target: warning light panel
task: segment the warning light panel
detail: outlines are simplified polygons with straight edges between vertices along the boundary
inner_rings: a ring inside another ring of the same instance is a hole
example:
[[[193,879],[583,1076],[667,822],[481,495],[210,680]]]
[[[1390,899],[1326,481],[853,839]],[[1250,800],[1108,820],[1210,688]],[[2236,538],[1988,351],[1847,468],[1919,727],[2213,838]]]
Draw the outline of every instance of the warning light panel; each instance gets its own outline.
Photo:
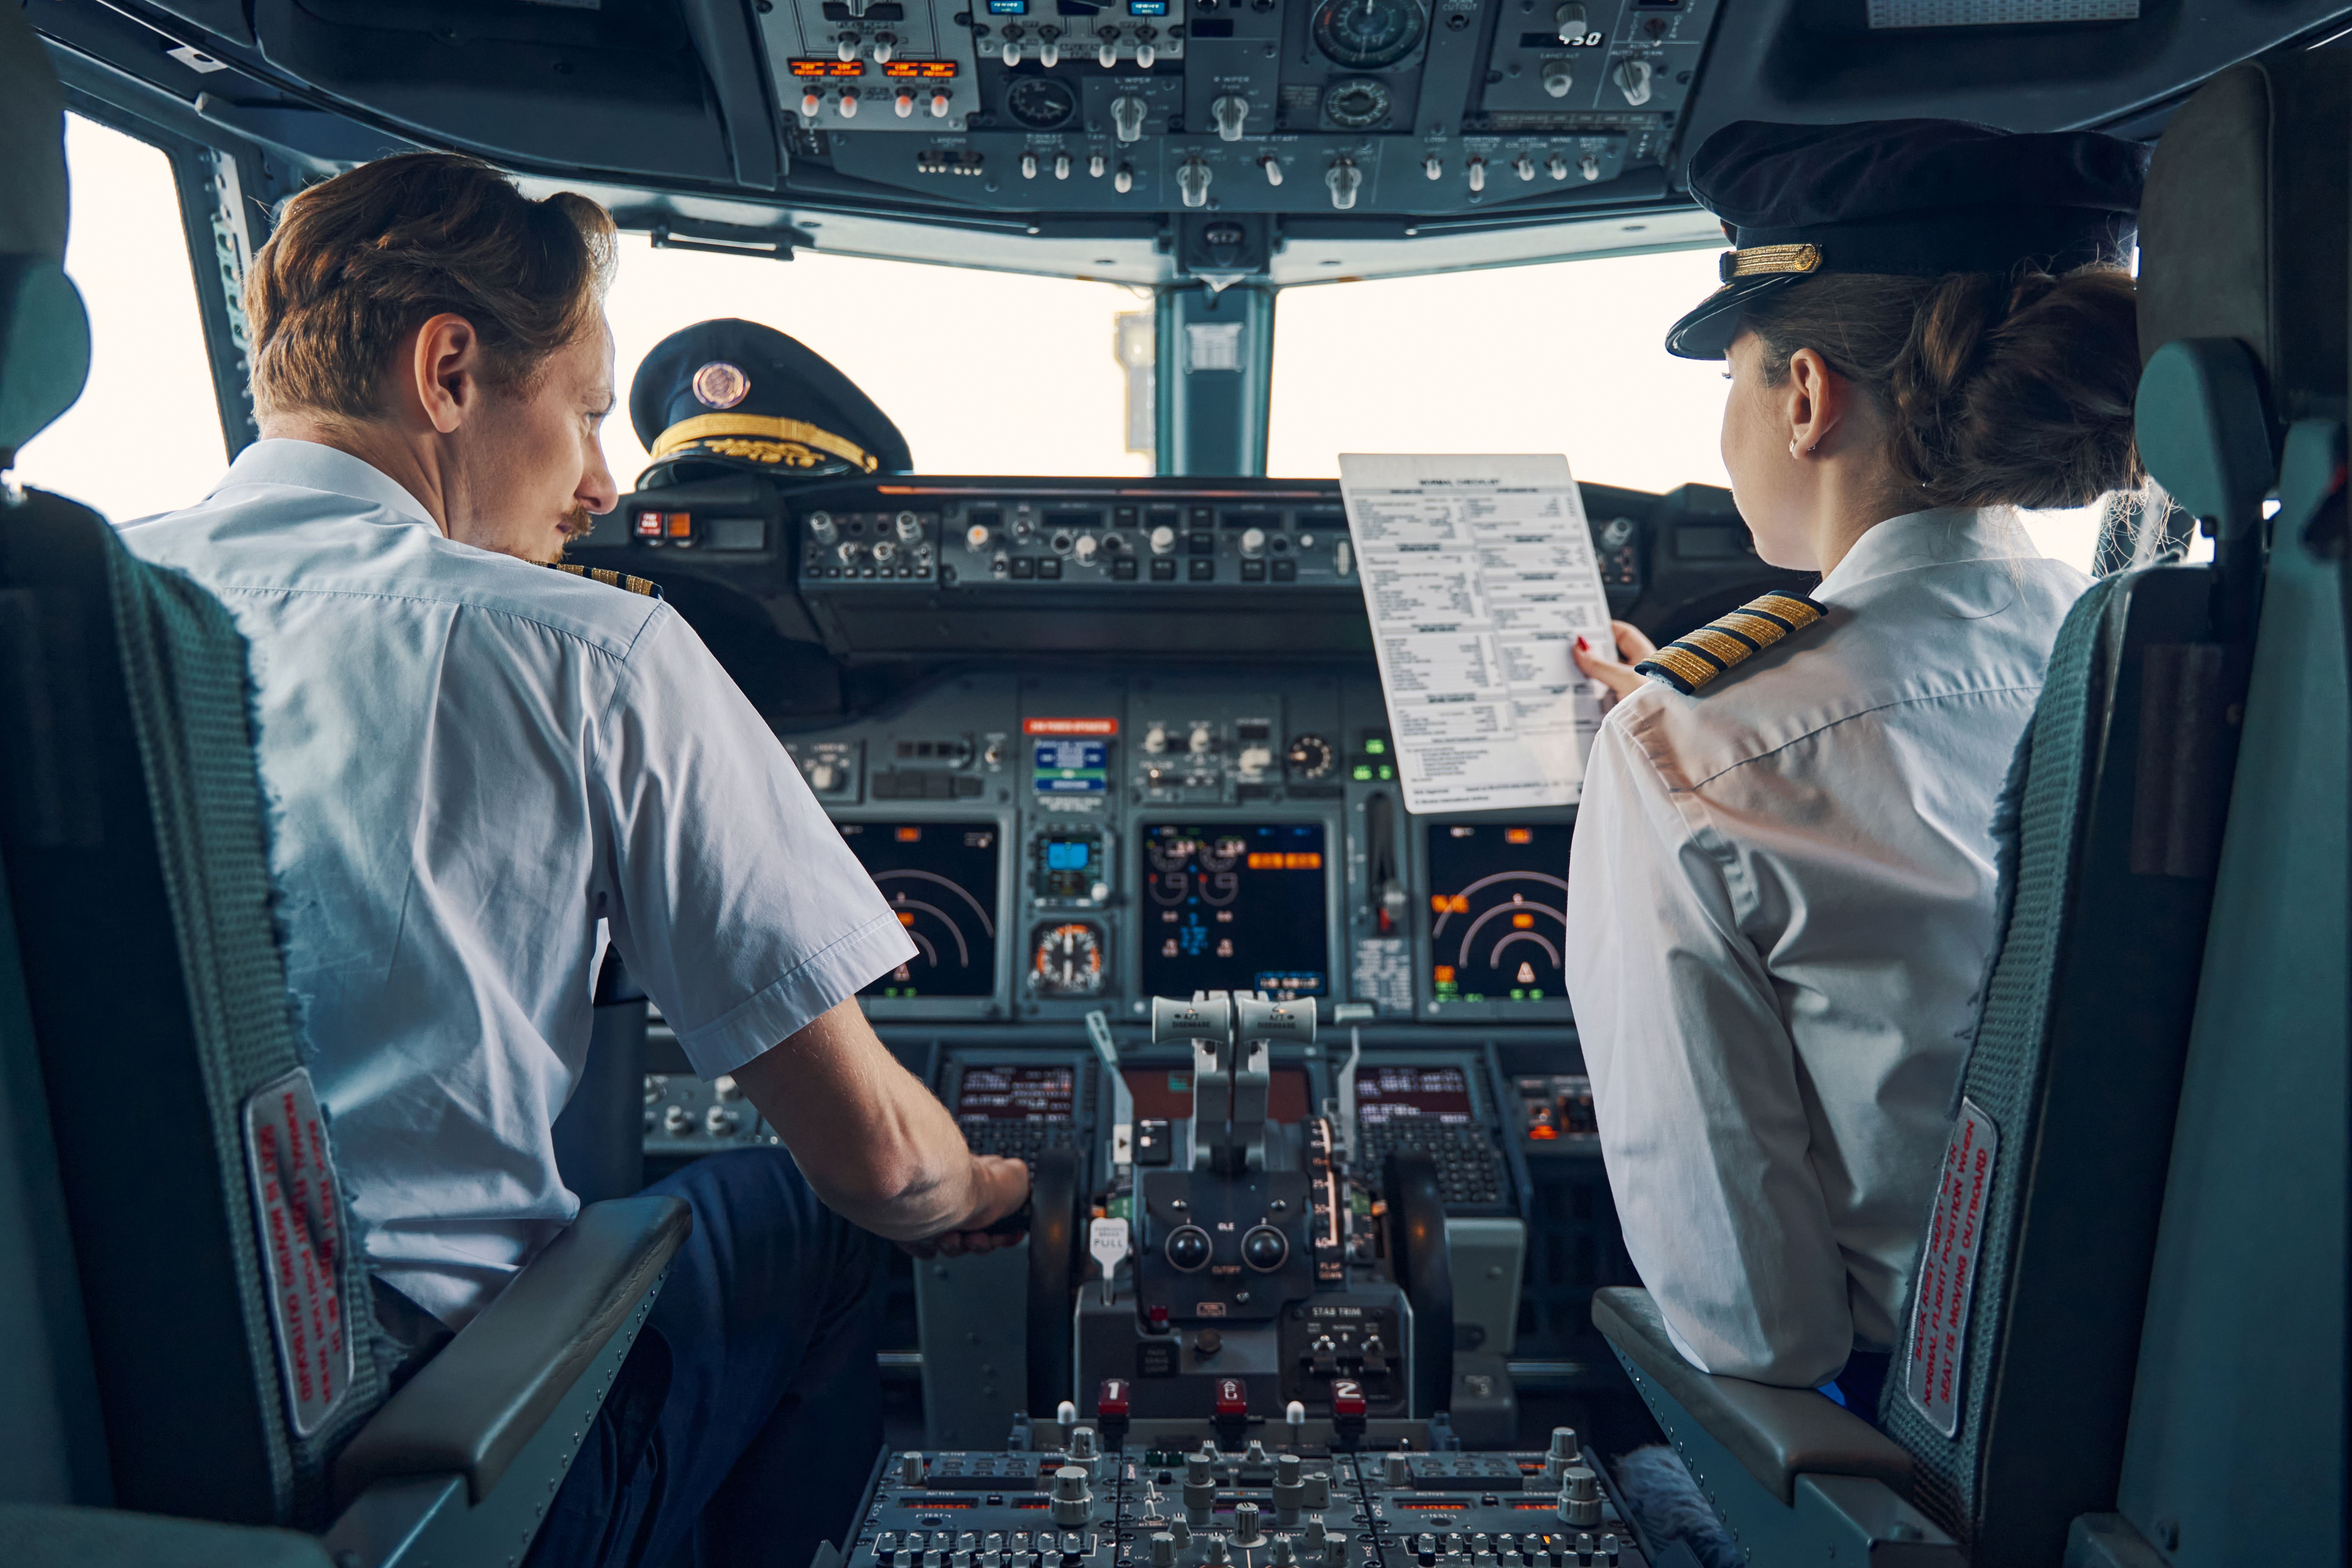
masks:
[[[940,80],[953,79],[959,73],[958,62],[951,60],[920,60],[895,59],[883,66],[883,75],[887,78],[909,79]]]
[[[791,75],[795,78],[859,78],[866,72],[863,59],[845,61],[834,58],[794,58],[790,62]]]

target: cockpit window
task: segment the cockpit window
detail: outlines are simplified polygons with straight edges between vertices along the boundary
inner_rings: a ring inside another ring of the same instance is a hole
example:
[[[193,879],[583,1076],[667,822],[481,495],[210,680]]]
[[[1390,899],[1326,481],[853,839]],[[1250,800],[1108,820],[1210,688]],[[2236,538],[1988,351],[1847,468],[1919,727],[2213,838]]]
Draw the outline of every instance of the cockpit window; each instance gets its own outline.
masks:
[[[1128,375],[1114,353],[1119,314],[1151,311],[1150,302],[1117,285],[803,251],[790,263],[654,247],[634,234],[622,238],[618,274],[608,301],[621,385],[658,340],[697,321],[731,315],[760,321],[799,339],[849,375],[899,426],[919,470],[930,473],[1137,475],[1151,472],[1149,455],[1129,451],[1125,407]],[[623,407],[604,426],[607,456],[625,486],[646,461]]]
[[[1566,453],[1577,479],[1662,492],[1686,482],[1727,484],[1717,447],[1725,387],[1716,364],[1671,357],[1662,347],[1667,327],[1716,284],[1717,253],[1713,248],[1288,289],[1276,303],[1268,471],[1279,475],[1335,475],[1339,452]]]
[[[226,462],[226,452],[173,173],[165,154],[150,144],[71,114],[66,131],[73,209],[66,268],[84,299],[92,335],[92,364],[87,386],[75,406],[22,449],[16,473],[23,483],[69,496],[120,521],[188,505],[210,488]]]

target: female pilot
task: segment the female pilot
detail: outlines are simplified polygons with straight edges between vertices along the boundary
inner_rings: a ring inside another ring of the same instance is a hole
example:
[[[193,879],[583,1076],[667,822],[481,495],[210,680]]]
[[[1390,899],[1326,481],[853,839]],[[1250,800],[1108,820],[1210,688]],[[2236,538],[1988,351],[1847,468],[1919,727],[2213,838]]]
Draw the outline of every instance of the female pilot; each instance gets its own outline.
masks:
[[[2032,552],[2012,509],[2075,506],[2140,481],[2130,415],[2139,366],[2129,257],[2146,154],[2131,143],[2091,133],[2014,134],[1953,121],[1911,121],[1820,127],[1740,122],[1711,135],[1691,162],[1690,189],[1733,237],[1720,289],[1671,329],[1669,353],[1728,363],[1721,448],[1738,507],[1766,563],[1823,574],[1811,595],[1771,595],[1660,650],[1620,623],[1615,651],[1581,647],[1579,664],[1620,694],[1591,753],[1571,857],[1568,979],[1627,1247],[1681,1352],[1701,1369],[1793,1387],[1843,1381],[1847,1402],[1871,1412],[1897,1331],[1996,931],[1993,806],[2063,616],[2087,579]]]

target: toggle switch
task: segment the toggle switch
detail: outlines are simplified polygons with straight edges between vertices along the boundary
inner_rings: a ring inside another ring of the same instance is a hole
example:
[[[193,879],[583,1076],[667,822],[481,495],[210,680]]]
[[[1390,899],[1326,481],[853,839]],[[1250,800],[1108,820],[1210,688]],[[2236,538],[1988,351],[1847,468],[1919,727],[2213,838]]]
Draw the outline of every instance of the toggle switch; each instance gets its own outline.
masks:
[[[1536,176],[1536,166],[1530,158],[1523,154],[1513,163],[1513,169],[1522,182],[1532,182]]]
[[[1613,73],[1613,79],[1630,106],[1640,106],[1648,102],[1652,95],[1654,68],[1649,60],[1634,58],[1622,61]]]
[[[1055,176],[1057,180],[1068,180],[1072,171],[1072,163],[1069,156],[1066,152],[1055,154],[1053,169]]]
[[[1589,183],[1597,181],[1601,174],[1598,158],[1594,155],[1587,153],[1580,162],[1578,166],[1582,178]]]
[[[1564,156],[1554,153],[1548,161],[1547,169],[1551,178],[1557,181],[1565,180],[1569,172],[1569,166]]]
[[[1425,158],[1423,166],[1425,176],[1430,180],[1434,181],[1443,177],[1444,164],[1440,156],[1433,153]]]
[[[934,90],[929,100],[929,113],[934,118],[943,118],[948,114],[950,105],[950,96],[945,89]]]
[[[823,97],[814,89],[803,93],[801,101],[801,112],[804,117],[814,118],[820,114],[823,107]]]
[[[896,40],[894,36],[887,32],[877,35],[871,45],[873,57],[877,64],[887,64],[894,56]]]
[[[1114,189],[1120,194],[1128,194],[1132,190],[1135,181],[1132,166],[1123,163],[1116,172],[1113,178]]]
[[[1035,179],[1039,167],[1036,156],[1033,152],[1023,153],[1019,165],[1022,176],[1025,179]]]
[[[857,112],[858,100],[856,90],[852,89],[844,89],[837,104],[837,114],[844,119],[854,118]]]
[[[910,117],[915,108],[915,96],[910,90],[901,89],[894,97],[894,109],[897,116],[903,119]]]
[[[1189,158],[1178,168],[1177,184],[1183,205],[1191,209],[1206,205],[1212,176],[1208,164],[1197,158]]]
[[[1260,157],[1259,163],[1269,186],[1278,186],[1283,183],[1284,174],[1283,167],[1278,157],[1271,153]]]
[[[1467,163],[1467,178],[1470,190],[1474,192],[1482,192],[1486,184],[1486,160],[1482,157],[1473,157]]]

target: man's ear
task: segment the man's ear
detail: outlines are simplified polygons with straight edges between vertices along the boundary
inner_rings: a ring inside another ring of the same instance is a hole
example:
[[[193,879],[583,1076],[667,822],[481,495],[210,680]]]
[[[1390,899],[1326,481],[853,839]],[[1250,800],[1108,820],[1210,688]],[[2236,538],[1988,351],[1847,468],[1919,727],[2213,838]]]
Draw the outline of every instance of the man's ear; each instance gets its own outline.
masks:
[[[467,320],[451,312],[430,317],[418,330],[414,343],[411,371],[412,392],[426,422],[440,435],[454,434],[480,404],[482,355],[479,336]]]

